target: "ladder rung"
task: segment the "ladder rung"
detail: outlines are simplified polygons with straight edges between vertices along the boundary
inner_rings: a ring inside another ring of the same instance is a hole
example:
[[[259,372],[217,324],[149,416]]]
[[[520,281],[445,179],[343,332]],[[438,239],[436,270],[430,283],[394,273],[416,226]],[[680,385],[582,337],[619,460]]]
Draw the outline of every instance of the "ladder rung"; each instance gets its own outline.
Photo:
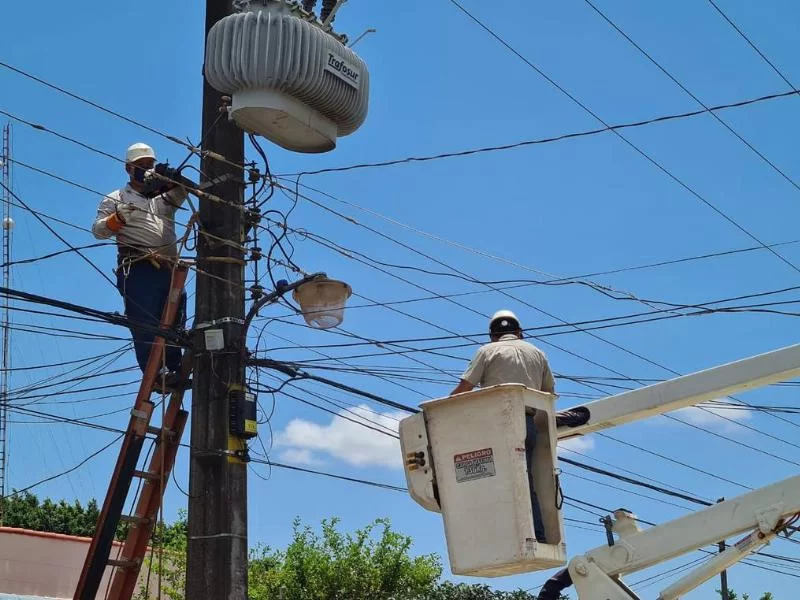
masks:
[[[161,474],[150,471],[145,471],[135,470],[134,473],[134,477],[142,478],[147,480],[158,481],[161,479]]]
[[[139,568],[141,561],[139,560],[125,560],[110,559],[106,562],[110,566],[125,569]]]
[[[175,431],[168,429],[161,430],[163,429],[159,427],[153,426],[148,426],[147,433],[155,436],[160,439],[162,435],[162,430],[164,436],[168,439],[172,440],[175,436]]]
[[[142,517],[131,515],[122,515],[120,519],[123,522],[131,523],[137,525],[145,525],[151,523],[153,520],[147,517]]]

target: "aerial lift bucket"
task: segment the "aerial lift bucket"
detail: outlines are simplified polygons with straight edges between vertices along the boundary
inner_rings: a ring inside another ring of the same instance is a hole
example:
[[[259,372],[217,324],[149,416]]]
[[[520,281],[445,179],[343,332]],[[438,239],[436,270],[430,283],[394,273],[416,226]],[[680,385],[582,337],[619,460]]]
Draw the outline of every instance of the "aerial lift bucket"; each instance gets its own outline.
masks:
[[[410,496],[423,507],[442,514],[451,568],[453,574],[492,577],[549,569],[567,564],[556,457],[555,396],[530,389],[518,384],[505,384],[422,403],[422,413],[404,419],[400,424],[401,446]],[[526,414],[534,416],[536,439],[531,469],[534,487],[541,510],[546,542],[536,539],[526,451]]]

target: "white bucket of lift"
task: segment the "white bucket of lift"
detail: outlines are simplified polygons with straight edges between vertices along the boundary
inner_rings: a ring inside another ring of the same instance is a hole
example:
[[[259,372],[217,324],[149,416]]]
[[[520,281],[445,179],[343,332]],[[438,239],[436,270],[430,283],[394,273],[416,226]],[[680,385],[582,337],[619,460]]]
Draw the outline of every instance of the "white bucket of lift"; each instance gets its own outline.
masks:
[[[556,436],[554,414],[555,396],[536,391],[517,384],[506,384],[423,403],[423,413],[401,421],[400,433],[409,489],[415,500],[430,510],[441,509],[451,568],[454,574],[491,577],[548,569],[565,565],[567,556],[556,471]],[[535,488],[540,504],[547,543],[537,541],[535,535],[525,447],[526,431],[525,412],[534,412],[537,437],[533,460]],[[418,458],[420,452],[424,454],[424,466],[420,468]]]

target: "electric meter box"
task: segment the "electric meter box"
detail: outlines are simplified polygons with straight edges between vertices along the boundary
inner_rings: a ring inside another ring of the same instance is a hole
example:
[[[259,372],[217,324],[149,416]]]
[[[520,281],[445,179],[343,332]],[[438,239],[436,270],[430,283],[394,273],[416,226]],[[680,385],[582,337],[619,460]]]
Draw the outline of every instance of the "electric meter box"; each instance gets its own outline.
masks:
[[[403,420],[400,424],[401,445],[410,495],[422,506],[442,513],[451,569],[454,574],[487,577],[495,577],[565,566],[567,557],[556,463],[555,396],[514,384],[504,384],[422,403],[422,413]],[[526,454],[526,414],[532,416],[536,431],[532,463],[534,486],[541,510],[546,542],[536,540]]]

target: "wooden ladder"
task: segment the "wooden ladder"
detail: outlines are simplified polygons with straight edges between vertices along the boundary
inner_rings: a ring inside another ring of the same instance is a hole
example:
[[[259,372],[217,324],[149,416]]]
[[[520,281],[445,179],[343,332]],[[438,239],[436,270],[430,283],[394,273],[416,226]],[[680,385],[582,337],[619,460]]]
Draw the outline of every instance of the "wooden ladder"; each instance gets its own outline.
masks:
[[[130,600],[134,592],[139,573],[156,523],[166,484],[170,476],[182,435],[188,419],[188,412],[181,409],[184,392],[182,385],[171,393],[160,428],[151,426],[150,421],[156,406],[150,399],[152,391],[162,365],[166,342],[165,338],[157,336],[154,341],[111,480],[73,600],[96,600],[107,566],[115,567],[108,598],[112,600]],[[160,322],[161,329],[169,329],[176,318],[189,268],[180,262],[173,273],[169,294]],[[109,558],[120,520],[129,523],[128,534],[118,558]],[[141,479],[139,498],[133,515],[122,515],[133,479]],[[138,471],[137,467],[147,435],[155,436],[155,448],[146,471]],[[182,359],[182,381],[188,380],[192,367],[192,353],[187,351]]]

